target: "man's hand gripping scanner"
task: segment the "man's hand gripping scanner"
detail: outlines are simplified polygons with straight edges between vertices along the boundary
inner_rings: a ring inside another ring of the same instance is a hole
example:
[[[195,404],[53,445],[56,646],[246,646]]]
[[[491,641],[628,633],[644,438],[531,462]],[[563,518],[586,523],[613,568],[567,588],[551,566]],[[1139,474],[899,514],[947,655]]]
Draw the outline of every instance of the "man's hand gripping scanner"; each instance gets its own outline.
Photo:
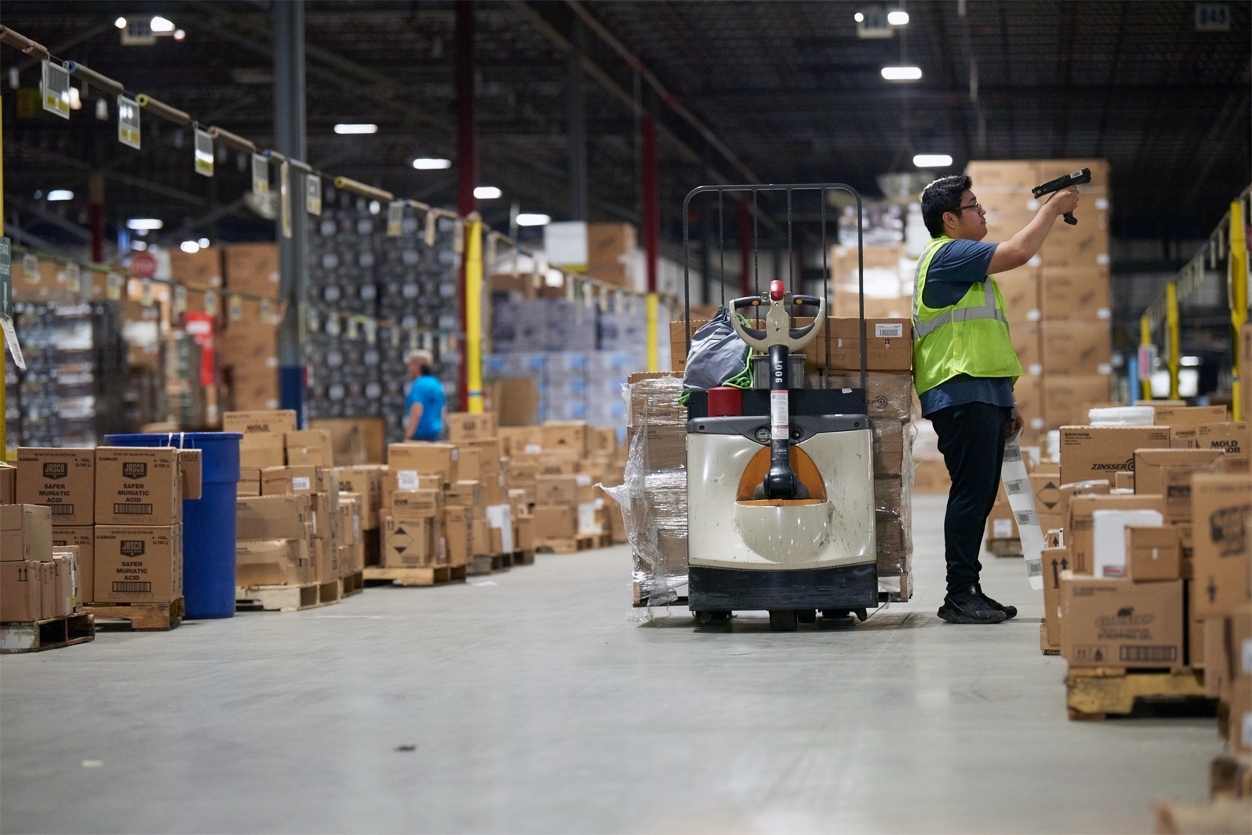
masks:
[[[1035,199],[1057,192],[1069,187],[1087,184],[1091,182],[1091,172],[1089,168],[1084,168],[1078,171],[1060,177],[1032,189],[1032,193]],[[1077,221],[1072,212],[1066,212],[1063,217],[1065,224],[1076,225]]]
[[[825,300],[814,296],[796,295],[786,292],[782,280],[771,281],[769,292],[757,297],[743,297],[732,301],[734,311],[768,305],[764,329],[746,327],[737,315],[731,319],[736,332],[752,349],[769,355],[771,402],[771,452],[770,467],[764,481],[754,492],[755,499],[808,499],[807,492],[793,471],[790,460],[791,433],[788,394],[791,383],[789,379],[789,354],[801,350],[816,336],[825,316]],[[802,328],[791,328],[789,305],[817,307],[814,323]]]

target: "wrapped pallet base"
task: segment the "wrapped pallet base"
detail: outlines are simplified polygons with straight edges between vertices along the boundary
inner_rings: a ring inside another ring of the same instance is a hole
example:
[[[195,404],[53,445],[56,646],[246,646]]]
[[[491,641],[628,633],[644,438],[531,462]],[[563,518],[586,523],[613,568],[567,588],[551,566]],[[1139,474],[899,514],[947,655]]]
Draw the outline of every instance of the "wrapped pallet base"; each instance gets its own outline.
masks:
[[[682,378],[663,374],[633,375],[629,383],[630,423],[630,441],[628,458],[621,485],[604,489],[620,505],[626,536],[633,553],[633,600],[636,606],[662,606],[678,602],[685,597],[687,578],[687,484],[685,460],[687,409],[678,402],[682,389]]]

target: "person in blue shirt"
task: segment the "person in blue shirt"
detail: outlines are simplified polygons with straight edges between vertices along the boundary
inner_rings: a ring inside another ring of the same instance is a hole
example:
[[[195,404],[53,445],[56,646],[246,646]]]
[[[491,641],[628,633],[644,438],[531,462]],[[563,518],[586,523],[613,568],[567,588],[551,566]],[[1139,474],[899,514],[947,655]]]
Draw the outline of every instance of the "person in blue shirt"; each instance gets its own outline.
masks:
[[[433,357],[429,351],[415,350],[408,355],[408,372],[413,379],[406,397],[406,417],[405,439],[419,441],[439,441],[442,434],[446,401],[443,385],[433,373]]]
[[[1000,623],[1017,615],[1017,609],[989,598],[981,589],[979,556],[985,524],[997,496],[1006,438],[1023,428],[1023,420],[1016,408],[1011,377],[981,377],[960,373],[919,394],[922,415],[933,423],[952,483],[945,516],[945,551],[948,594],[938,615],[947,622],[967,624]],[[1054,194],[1023,229],[1003,243],[983,243],[987,230],[984,210],[973,192],[971,177],[959,175],[941,178],[928,185],[921,195],[922,219],[933,238],[951,238],[936,251],[928,267],[921,301],[932,310],[956,306],[976,283],[985,283],[988,276],[1025,265],[1040,249],[1057,219],[1077,206],[1080,194],[1074,186]]]

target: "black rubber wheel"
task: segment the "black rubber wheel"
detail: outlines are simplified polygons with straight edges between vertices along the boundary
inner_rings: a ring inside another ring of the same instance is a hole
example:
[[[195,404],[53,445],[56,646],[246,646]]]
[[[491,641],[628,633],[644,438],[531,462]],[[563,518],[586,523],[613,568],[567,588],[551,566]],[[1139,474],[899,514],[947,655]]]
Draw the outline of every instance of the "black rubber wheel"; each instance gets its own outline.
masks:
[[[797,627],[797,612],[794,610],[770,610],[769,615],[771,632],[785,632],[796,631]]]
[[[864,622],[867,618],[867,611],[865,607],[860,607],[855,610],[855,614],[860,622]]]
[[[797,611],[797,619],[799,623],[811,624],[816,623],[817,615],[816,610],[810,609],[806,609]]]
[[[823,609],[822,614],[823,618],[827,620],[844,620],[851,617],[851,611],[847,609]]]

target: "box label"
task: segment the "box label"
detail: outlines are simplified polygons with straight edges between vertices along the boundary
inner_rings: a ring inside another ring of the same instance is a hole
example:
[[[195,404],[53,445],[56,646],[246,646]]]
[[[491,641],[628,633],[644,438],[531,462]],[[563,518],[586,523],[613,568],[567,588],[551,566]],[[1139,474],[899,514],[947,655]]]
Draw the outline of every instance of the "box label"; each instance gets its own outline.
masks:
[[[877,323],[875,326],[875,338],[903,338],[903,325],[900,323]]]
[[[311,479],[307,476],[297,476],[292,478],[292,487],[293,491],[309,491],[311,488]]]

